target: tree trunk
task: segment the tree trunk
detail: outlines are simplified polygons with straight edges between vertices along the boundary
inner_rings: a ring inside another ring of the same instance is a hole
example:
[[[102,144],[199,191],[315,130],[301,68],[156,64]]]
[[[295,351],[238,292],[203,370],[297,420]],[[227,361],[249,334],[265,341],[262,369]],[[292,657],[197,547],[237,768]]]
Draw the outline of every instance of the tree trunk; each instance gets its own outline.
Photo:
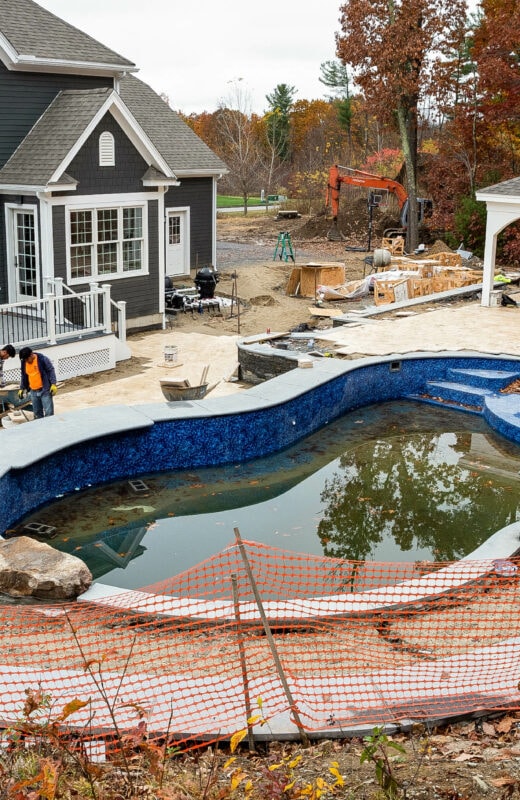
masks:
[[[408,124],[408,119],[407,108],[401,103],[397,110],[398,122],[406,169],[406,179],[408,198],[408,217],[406,235],[406,249],[409,254],[417,248],[418,242],[418,215],[417,202],[416,173],[415,166],[416,156],[413,151]]]

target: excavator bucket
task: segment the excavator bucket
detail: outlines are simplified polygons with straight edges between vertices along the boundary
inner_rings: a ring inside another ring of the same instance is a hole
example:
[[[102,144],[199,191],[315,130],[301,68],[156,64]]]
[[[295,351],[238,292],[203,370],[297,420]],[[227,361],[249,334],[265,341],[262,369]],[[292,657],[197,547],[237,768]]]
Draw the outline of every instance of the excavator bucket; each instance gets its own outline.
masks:
[[[330,241],[344,241],[346,238],[343,233],[339,229],[337,220],[335,220],[332,226],[327,233],[327,239]]]

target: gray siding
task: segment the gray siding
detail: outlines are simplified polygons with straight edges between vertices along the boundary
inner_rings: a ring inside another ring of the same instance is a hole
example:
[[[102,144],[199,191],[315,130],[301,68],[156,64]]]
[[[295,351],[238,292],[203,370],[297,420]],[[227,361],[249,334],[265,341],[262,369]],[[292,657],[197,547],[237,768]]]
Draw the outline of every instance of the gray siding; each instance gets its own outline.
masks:
[[[79,152],[67,167],[66,172],[79,182],[76,191],[68,193],[74,195],[139,192],[145,191],[141,179],[149,166],[123,132],[110,113],[107,113],[93,132]],[[113,134],[115,141],[115,167],[99,167],[99,135],[106,130]]]
[[[165,208],[187,206],[191,208],[190,217],[190,265],[192,269],[210,265],[212,257],[212,239],[214,219],[212,202],[213,196],[213,183],[211,178],[192,178],[188,179],[181,179],[181,186],[169,188],[165,198]]]
[[[4,165],[34,124],[56,96],[63,89],[87,89],[114,85],[110,77],[97,77],[53,74],[14,72],[8,70],[0,60],[0,167]]]

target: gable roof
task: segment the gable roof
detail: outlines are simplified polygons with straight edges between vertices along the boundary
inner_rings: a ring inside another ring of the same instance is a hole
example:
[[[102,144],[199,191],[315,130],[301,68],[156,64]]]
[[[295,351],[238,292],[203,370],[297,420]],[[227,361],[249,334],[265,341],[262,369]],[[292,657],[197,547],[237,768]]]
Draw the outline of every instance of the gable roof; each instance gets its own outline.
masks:
[[[47,69],[52,71],[85,72],[92,74],[116,74],[126,70],[136,70],[135,64],[40,6],[33,0],[0,0],[0,56],[9,69],[38,71]]]
[[[112,114],[151,167],[142,178],[147,184],[160,183],[174,184],[178,177],[219,175],[227,171],[225,164],[153,90],[141,81],[131,77],[123,80],[126,90],[124,94],[126,102],[112,88],[99,88],[87,90],[65,90],[59,93],[0,171],[0,186],[24,188],[33,191],[45,189],[55,191],[61,187],[71,189],[76,185],[75,177],[65,174],[70,162],[93,129],[107,111]]]
[[[87,90],[65,90],[59,93],[0,171],[0,184],[34,190],[41,189],[55,190],[65,181],[70,184],[71,176],[67,176],[65,171],[94,128],[107,112],[111,112],[146,161],[154,166],[162,176],[162,181],[177,182],[175,177],[164,160],[113,89],[106,87]]]
[[[47,185],[63,160],[64,156],[71,151],[75,144],[112,92],[110,87],[80,91],[68,90],[60,92],[48,108],[33,127],[11,157],[0,171],[0,183],[42,188]]]
[[[152,88],[133,75],[125,75],[120,82],[119,94],[137,121],[157,148],[177,177],[185,177],[204,174],[213,175],[229,172],[226,165],[168,105]]]
[[[490,195],[501,196],[505,198],[513,198],[520,199],[520,177],[516,177],[488,187],[478,190],[477,195]]]

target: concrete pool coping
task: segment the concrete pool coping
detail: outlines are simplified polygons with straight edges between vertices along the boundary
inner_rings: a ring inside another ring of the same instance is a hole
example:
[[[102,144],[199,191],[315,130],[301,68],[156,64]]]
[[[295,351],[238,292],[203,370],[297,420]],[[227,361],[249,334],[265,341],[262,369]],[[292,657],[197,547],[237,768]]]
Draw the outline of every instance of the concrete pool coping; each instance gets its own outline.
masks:
[[[0,453],[0,479],[12,469],[22,470],[63,449],[107,436],[116,436],[128,431],[150,428],[156,423],[181,419],[201,419],[218,416],[227,416],[271,408],[308,392],[327,383],[332,379],[371,365],[427,359],[442,361],[448,359],[484,359],[495,363],[501,361],[516,362],[520,372],[520,357],[503,354],[483,354],[476,351],[460,351],[432,352],[425,351],[417,353],[392,353],[385,356],[373,356],[345,361],[332,358],[313,358],[313,369],[291,368],[288,372],[236,394],[202,400],[171,403],[146,403],[132,406],[110,405],[75,410],[2,431],[2,449]],[[485,403],[490,409],[490,427],[494,428],[493,419],[502,419],[510,425],[513,434],[516,429],[520,442],[520,396],[509,395],[505,398],[495,397]],[[254,336],[242,341],[247,347],[253,346],[261,352],[269,345],[257,344]],[[290,355],[281,350],[278,357],[292,359]]]

